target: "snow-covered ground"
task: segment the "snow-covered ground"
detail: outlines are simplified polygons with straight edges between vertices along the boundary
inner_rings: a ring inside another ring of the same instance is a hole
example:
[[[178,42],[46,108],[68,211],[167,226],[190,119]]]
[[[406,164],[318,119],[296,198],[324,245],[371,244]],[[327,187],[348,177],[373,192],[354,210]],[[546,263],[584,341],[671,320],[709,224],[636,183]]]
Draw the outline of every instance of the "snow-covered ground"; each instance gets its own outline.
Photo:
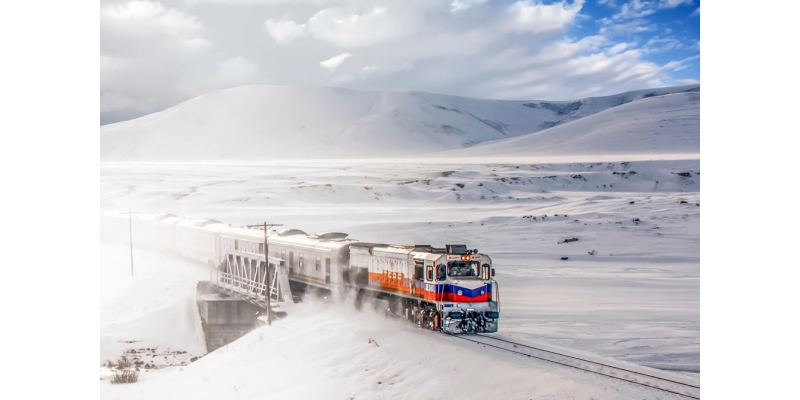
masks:
[[[143,374],[139,383],[132,385],[112,385],[101,382],[101,397],[111,399],[168,399],[181,398],[204,399],[241,398],[250,399],[270,398],[293,399],[377,399],[478,398],[610,399],[629,398],[646,399],[671,398],[654,391],[526,358],[513,355],[418,329],[406,323],[385,318],[369,310],[359,312],[347,306],[309,302],[298,307],[291,317],[276,322],[270,327],[263,327],[187,366]]]
[[[616,162],[602,162],[583,157],[583,162],[547,163],[531,159],[525,163],[405,159],[383,160],[316,160],[259,162],[105,163],[101,164],[101,205],[102,209],[141,212],[168,212],[187,217],[210,217],[237,225],[267,220],[312,232],[343,231],[360,240],[398,244],[427,244],[464,243],[492,256],[497,269],[502,305],[501,335],[659,368],[699,372],[700,159]],[[289,318],[270,328],[261,328],[226,348],[180,369],[144,374],[142,384],[116,387],[101,382],[103,398],[176,397],[217,398],[224,396],[297,398],[310,397],[345,398],[666,398],[670,396],[469,346],[341,306],[305,304]],[[191,315],[195,281],[204,278],[203,267],[171,258],[161,270],[176,269],[193,281],[175,293],[170,313]],[[166,339],[161,346],[193,352],[198,340],[187,331],[187,344]],[[127,248],[113,247],[117,265],[125,270]],[[140,332],[121,321],[114,332]],[[562,244],[557,243],[573,236],[580,241]],[[380,347],[368,345],[368,337],[378,340]],[[171,284],[164,280],[152,294]],[[124,312],[108,320],[124,321]],[[197,323],[186,315],[185,327]],[[146,304],[133,303],[137,314]],[[108,346],[108,355],[121,348]]]
[[[98,273],[102,285],[99,290],[100,320],[100,363],[115,359],[125,353],[157,368],[186,363],[192,357],[205,355],[205,343],[194,297],[196,284],[200,280],[208,280],[208,269],[204,266],[172,256],[134,248],[134,271],[131,277],[130,256],[129,247],[116,244],[101,243]]]
[[[267,220],[309,232],[342,231],[359,240],[397,244],[466,244],[490,255],[499,274],[501,315],[500,336],[642,368],[652,367],[700,377],[700,186],[699,85],[646,90],[565,102],[486,100],[403,91],[364,92],[331,88],[292,88],[251,85],[209,93],[158,113],[101,128],[101,209],[175,215],[197,218],[212,218],[239,226]],[[138,384],[117,387],[101,382],[103,398],[180,397],[311,398],[670,398],[666,395],[458,342],[340,304],[305,303],[273,327],[259,329],[227,347],[191,363],[204,350],[194,299],[196,281],[205,279],[205,266],[141,250],[142,271],[133,279],[127,276],[128,255],[125,246],[103,245],[109,285],[101,297],[101,361],[134,349],[136,357],[164,360]]]

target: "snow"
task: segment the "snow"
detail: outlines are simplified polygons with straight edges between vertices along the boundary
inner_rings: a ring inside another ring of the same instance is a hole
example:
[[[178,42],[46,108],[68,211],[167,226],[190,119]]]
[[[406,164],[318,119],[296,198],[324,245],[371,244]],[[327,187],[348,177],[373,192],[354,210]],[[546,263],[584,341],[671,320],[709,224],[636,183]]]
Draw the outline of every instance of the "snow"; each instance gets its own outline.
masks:
[[[238,226],[267,220],[308,232],[345,232],[357,240],[397,244],[465,244],[493,257],[500,287],[502,337],[635,369],[658,368],[657,375],[681,374],[700,381],[700,206],[699,85],[647,90],[568,102],[483,100],[405,91],[363,92],[331,88],[292,88],[251,85],[208,93],[165,111],[101,128],[101,210],[140,213],[168,213],[191,218],[211,218]],[[207,279],[208,266],[135,247],[136,276],[130,277],[128,247],[103,243],[101,273],[107,283],[101,294],[101,363],[126,352],[160,362],[133,385],[100,384],[102,398],[372,398],[674,398],[669,395],[434,334],[366,310],[356,311],[346,299],[309,300],[293,308],[290,316],[195,361],[205,350],[194,298],[196,281]]]
[[[415,328],[405,323],[384,318],[369,310],[359,312],[346,305],[312,303],[299,307],[292,317],[278,321],[271,327],[261,327],[235,342],[183,368],[147,374],[135,385],[101,385],[101,397],[118,399],[159,398],[312,398],[355,399],[386,398],[409,399],[440,398],[604,398],[659,398],[658,394],[626,384],[609,385],[603,378],[563,368],[555,368],[544,362],[512,355]]]
[[[699,159],[700,145],[700,88],[696,91],[682,92],[644,98],[599,112],[590,116],[541,131],[514,138],[489,142],[467,149],[452,151],[445,154],[454,157],[485,156],[497,157],[586,155],[599,156],[616,159],[624,155],[635,155],[645,158],[655,155],[686,155]]]
[[[348,158],[405,157],[463,148],[490,141],[512,138],[545,130],[629,103],[677,92],[699,92],[699,84],[630,92],[612,96],[583,99],[570,102],[488,100],[397,90],[366,92],[337,88],[291,87],[248,85],[208,93],[163,111],[136,119],[101,127],[101,158],[105,160],[143,160],[174,161],[209,160]],[[699,132],[695,125],[685,127],[690,132]],[[699,105],[687,103],[686,107],[699,110]],[[608,140],[609,134],[602,134],[603,140]],[[623,135],[626,144],[631,135]],[[661,146],[661,141],[650,145]]]
[[[340,231],[360,240],[401,244],[464,243],[492,256],[499,276],[502,317],[499,334],[517,341],[560,348],[618,362],[682,371],[699,371],[700,176],[698,159],[619,162],[509,163],[406,159],[336,160],[179,162],[107,162],[101,164],[101,205],[104,210],[165,213],[197,218],[212,218],[237,225],[267,220],[309,232]],[[302,303],[291,316],[269,328],[262,328],[223,349],[188,365],[144,374],[139,384],[117,387],[101,381],[102,398],[176,397],[214,398],[236,396],[247,398],[275,397],[404,398],[670,398],[662,393],[596,377],[458,342],[342,305]],[[203,266],[173,258],[159,268],[186,275],[187,286],[162,300],[175,316],[189,311],[196,281],[204,278]],[[159,346],[196,352],[193,318],[183,318],[186,343],[165,337]],[[126,273],[127,248],[116,246],[120,274]],[[121,324],[118,330],[138,339],[143,328]],[[124,301],[141,302],[162,290],[136,289],[151,295]],[[148,322],[154,327],[168,314]],[[369,337],[378,341],[380,348],[368,344]],[[575,236],[578,242],[557,244]]]
[[[208,280],[208,268],[170,255],[155,253],[134,247],[134,276],[131,275],[129,247],[105,242],[101,244],[99,275],[103,284],[99,291],[100,317],[100,363],[115,359],[129,349],[157,348],[156,353],[148,352],[148,356],[157,353],[159,358],[145,357],[146,361],[162,366],[168,366],[176,361],[173,351],[186,351],[186,355],[177,356],[177,363],[192,356],[202,356],[207,351],[194,298],[196,285],[199,280]]]

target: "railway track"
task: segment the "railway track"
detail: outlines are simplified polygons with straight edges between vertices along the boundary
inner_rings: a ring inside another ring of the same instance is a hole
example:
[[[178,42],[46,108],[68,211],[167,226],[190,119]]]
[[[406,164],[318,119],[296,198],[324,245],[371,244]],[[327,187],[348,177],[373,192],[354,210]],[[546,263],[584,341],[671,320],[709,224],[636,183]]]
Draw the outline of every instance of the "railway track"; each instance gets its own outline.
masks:
[[[447,335],[453,337],[485,346],[507,351],[523,356],[557,364],[567,367],[619,380],[692,399],[700,399],[700,386],[672,379],[668,379],[607,364],[523,344],[492,336],[478,335]]]

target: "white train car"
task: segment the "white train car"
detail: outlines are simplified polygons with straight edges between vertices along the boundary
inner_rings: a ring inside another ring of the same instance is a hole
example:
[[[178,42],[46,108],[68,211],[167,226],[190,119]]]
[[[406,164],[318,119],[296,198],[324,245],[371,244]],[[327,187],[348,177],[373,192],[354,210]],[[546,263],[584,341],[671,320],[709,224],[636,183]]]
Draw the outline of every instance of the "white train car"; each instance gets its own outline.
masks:
[[[219,265],[223,261],[226,251],[230,250],[263,255],[264,253],[264,234],[262,230],[253,229],[229,226],[222,230],[219,235],[218,252],[220,257],[216,260],[215,265]]]
[[[133,216],[126,213],[112,212],[101,213],[100,224],[100,228],[101,240],[116,243],[128,243],[130,236],[130,219]]]
[[[359,241],[347,239],[348,234],[338,232],[322,233],[314,235],[308,235],[298,230],[284,230],[269,239],[269,247],[270,255],[284,260],[291,280],[327,289],[344,287],[349,265],[349,246]]]
[[[176,238],[176,249],[179,254],[187,258],[212,265],[218,265],[222,257],[218,243],[218,239],[220,232],[230,227],[228,225],[212,219],[200,220],[194,220],[186,219],[175,224]]]
[[[139,214],[132,218],[132,233],[134,245],[162,251],[175,251],[177,247],[175,225],[183,219],[171,214]]]
[[[290,284],[316,287],[335,292],[355,290],[360,298],[366,293],[389,301],[392,312],[404,313],[405,317],[427,327],[452,333],[469,332],[497,332],[499,319],[499,291],[491,257],[461,245],[447,245],[443,248],[435,248],[429,245],[401,246],[361,242],[347,237],[347,233],[333,232],[310,235],[298,229],[285,229],[279,232],[271,229],[268,233],[269,258],[281,260],[287,271]],[[182,256],[220,268],[230,264],[238,268],[244,266],[250,279],[261,282],[267,273],[262,258],[249,258],[248,254],[264,255],[264,230],[230,226],[215,220],[182,219],[172,215],[135,215],[131,217],[126,213],[103,213],[101,217],[101,239],[128,242],[129,221],[133,221],[134,244],[156,249],[173,250]],[[236,262],[224,263],[225,256],[237,258]]]

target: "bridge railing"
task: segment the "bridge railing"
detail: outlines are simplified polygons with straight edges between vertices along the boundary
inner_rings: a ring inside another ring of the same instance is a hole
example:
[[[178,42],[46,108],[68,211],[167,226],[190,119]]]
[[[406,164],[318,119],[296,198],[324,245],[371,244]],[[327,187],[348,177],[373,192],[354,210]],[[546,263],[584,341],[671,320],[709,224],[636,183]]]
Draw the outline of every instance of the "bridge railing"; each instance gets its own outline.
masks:
[[[237,296],[252,303],[265,307],[267,300],[266,296],[269,290],[271,302],[281,302],[280,296],[287,293],[291,299],[291,292],[287,284],[280,279],[285,272],[282,259],[269,257],[270,265],[269,272],[265,269],[264,256],[259,254],[247,253],[234,250],[227,250],[220,270],[211,270],[211,284],[221,290]]]
[[[212,284],[220,288],[243,295],[255,298],[265,299],[267,288],[266,284],[233,274],[214,270],[212,273]],[[277,289],[273,287],[271,291],[275,296]]]

